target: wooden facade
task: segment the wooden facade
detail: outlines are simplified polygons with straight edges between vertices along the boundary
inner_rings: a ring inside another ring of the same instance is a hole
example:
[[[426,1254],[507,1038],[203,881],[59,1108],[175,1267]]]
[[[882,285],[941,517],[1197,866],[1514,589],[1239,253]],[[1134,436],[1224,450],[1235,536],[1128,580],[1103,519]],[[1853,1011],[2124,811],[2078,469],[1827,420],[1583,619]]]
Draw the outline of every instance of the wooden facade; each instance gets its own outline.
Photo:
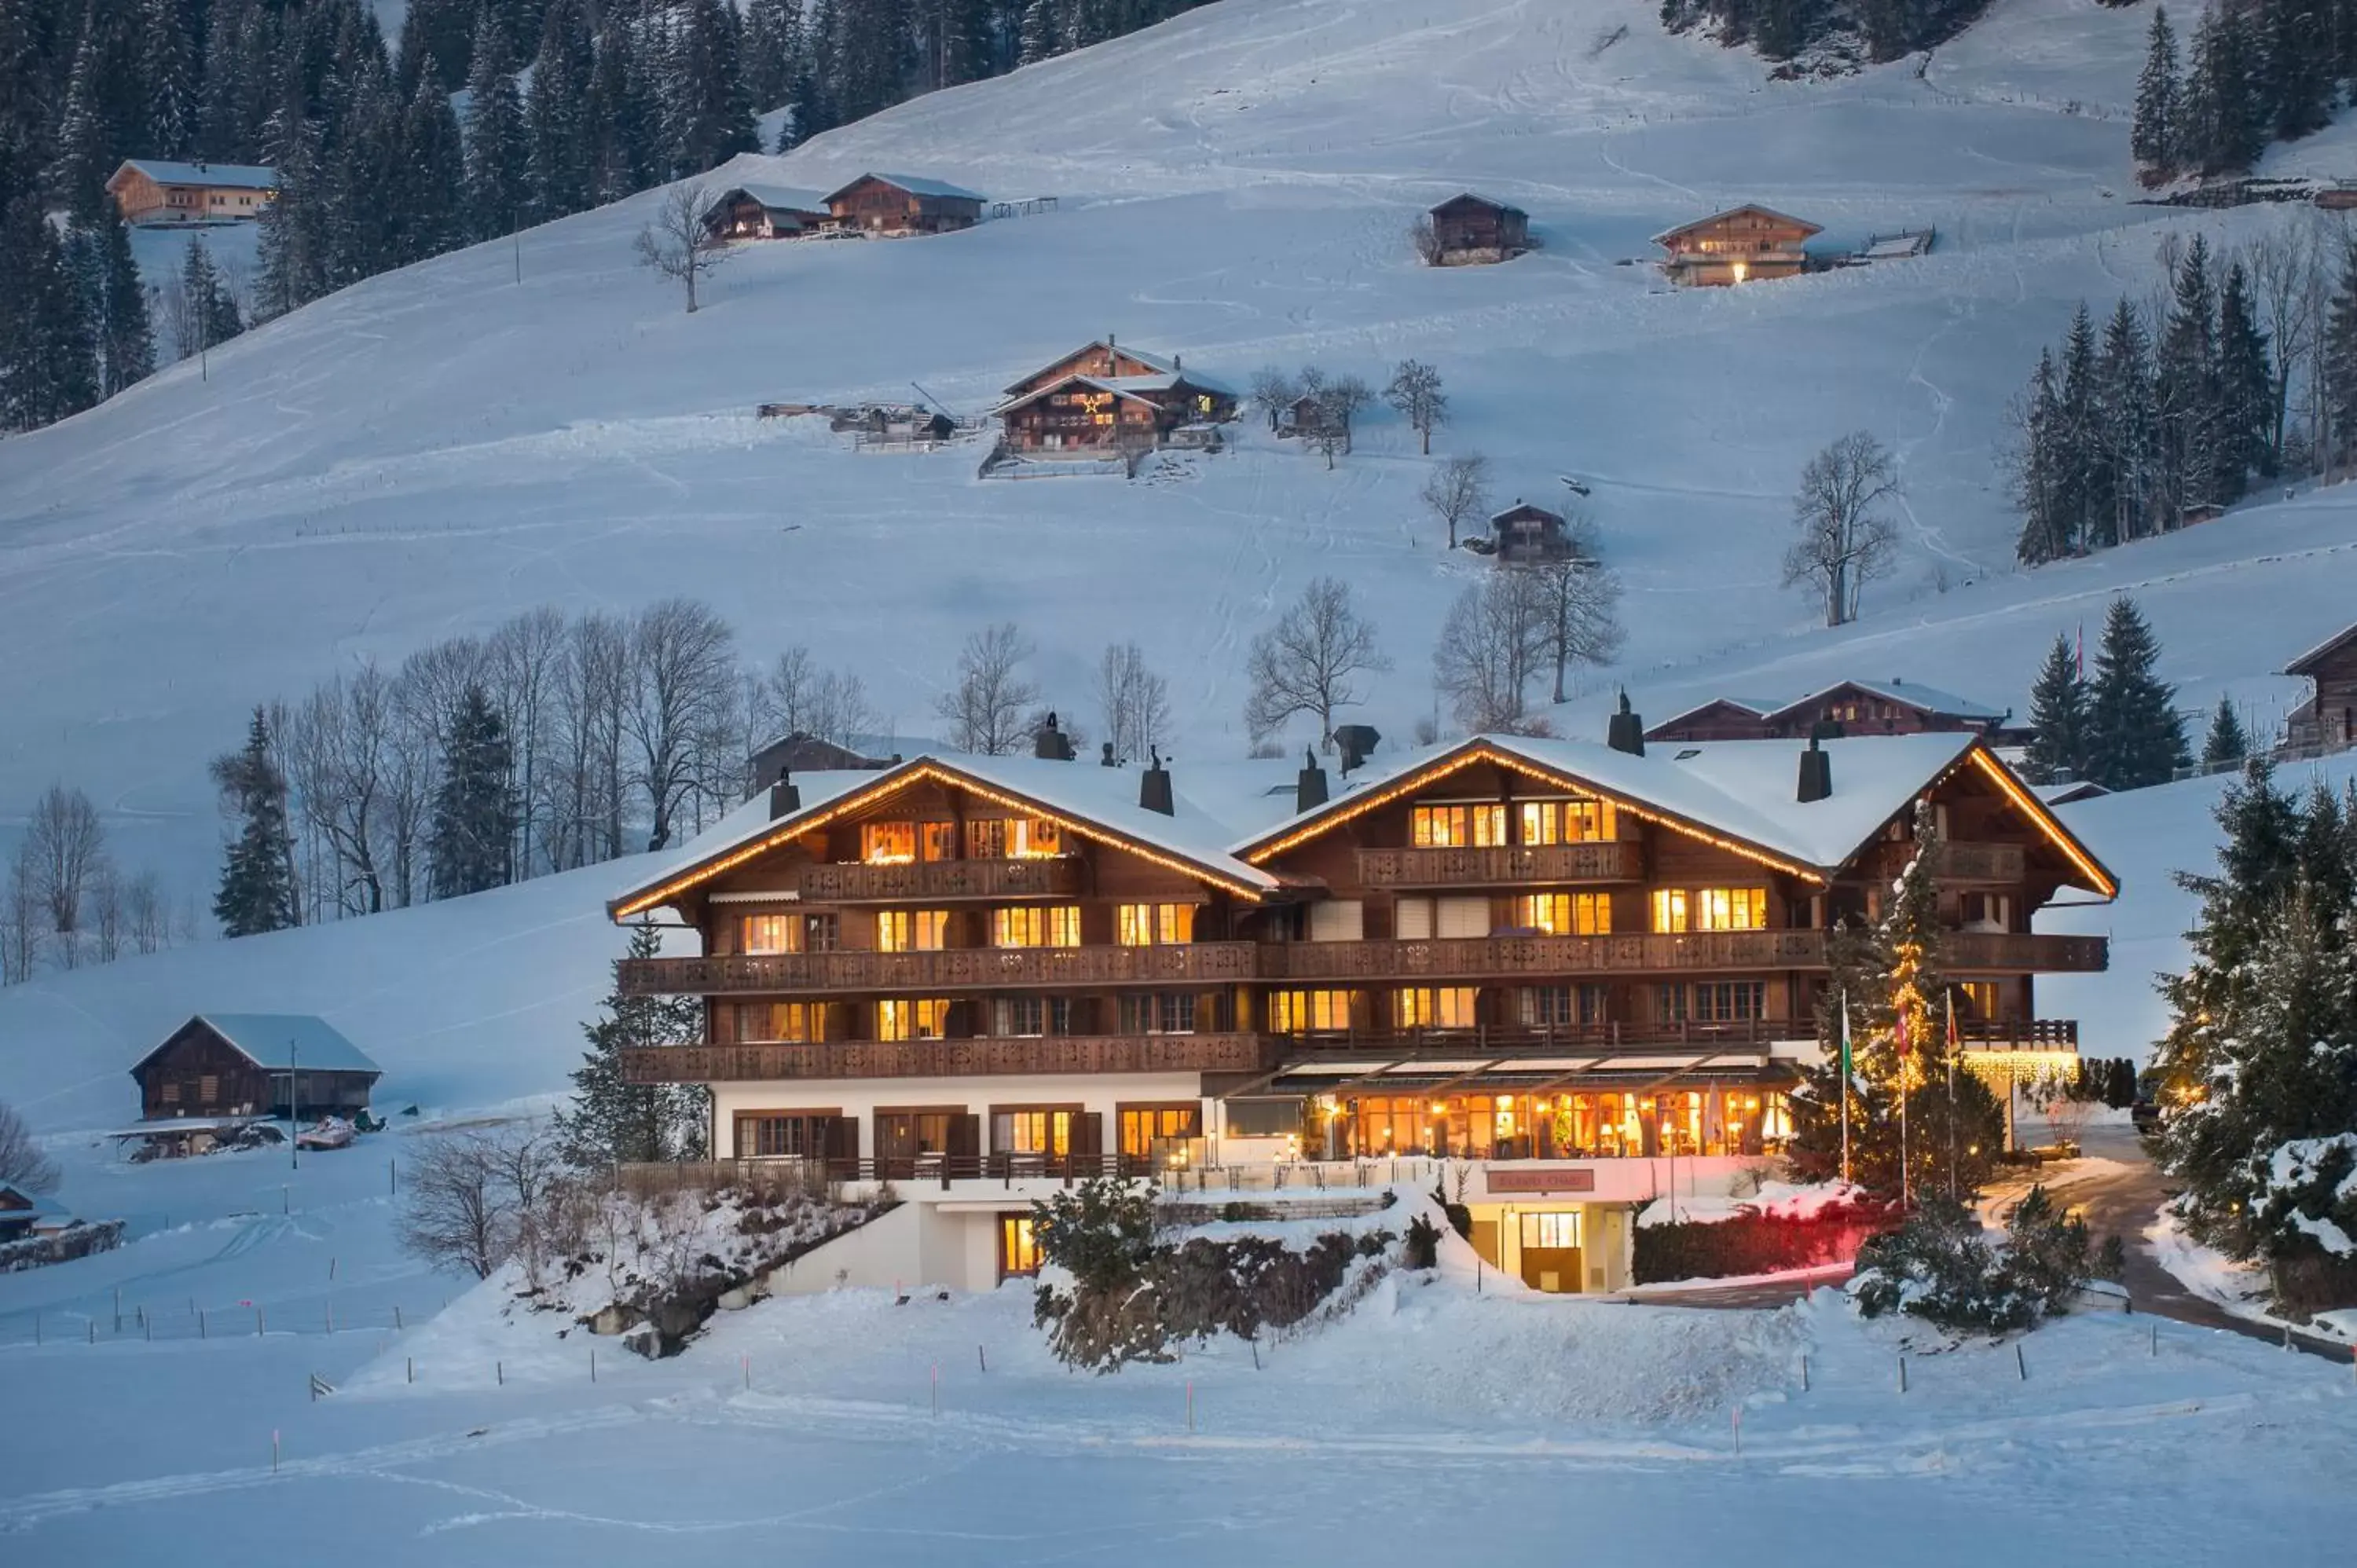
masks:
[[[126,223],[141,225],[219,222],[256,220],[275,196],[275,171],[263,166],[135,159],[121,164],[105,187]]]
[[[1796,275],[1808,268],[1805,242],[1821,231],[1821,226],[1754,204],[1746,204],[1657,235],[1655,242],[1668,252],[1663,267],[1676,283],[1691,285],[1724,285]]]
[[[1438,265],[1483,264],[1503,262],[1529,249],[1528,217],[1523,209],[1467,192],[1432,209],[1427,216],[1432,229],[1432,263]]]
[[[131,1070],[140,1089],[142,1119],[275,1115],[299,1118],[322,1113],[346,1114],[365,1108],[381,1069],[316,1019],[210,1018],[200,1015],[186,1022]],[[307,1040],[314,1047],[307,1056],[300,1045]],[[266,1026],[242,1028],[248,1021]]]
[[[1954,694],[1896,679],[1887,682],[1846,681],[1783,704],[1733,698],[1715,699],[1646,730],[1647,742],[1687,742],[1785,738],[1804,739],[1813,735],[1859,736],[1966,733],[1985,736],[1994,743],[2011,744],[2026,740],[2029,733],[2010,727],[2010,714]]]
[[[1535,564],[1569,559],[1576,553],[1564,515],[1519,500],[1489,519],[1491,535],[1499,563],[1510,564]]]
[[[2314,685],[2309,699],[2288,715],[2286,743],[2295,749],[2336,750],[2357,745],[2357,625],[2352,625],[2286,667],[2286,674],[2310,679]]]
[[[1237,412],[1234,392],[1212,378],[1186,371],[1182,357],[1165,358],[1122,348],[1109,338],[1087,344],[1008,386],[1006,400],[996,409],[1007,447],[1017,452],[1104,451],[1157,447],[1174,444],[1181,431],[1199,430],[1232,420]]]
[[[1478,1092],[1477,1129],[1415,1141],[1503,1159],[1570,1148],[1531,1130],[1535,1094],[1600,1095],[1633,1128],[1638,1084],[1695,1117],[1693,1151],[1746,1156],[1774,1142],[1798,1047],[1813,1041],[1835,926],[1871,918],[1911,844],[1910,794],[1894,796],[1887,823],[1835,867],[1811,866],[1619,789],[1597,789],[1538,751],[1476,739],[1413,774],[1368,785],[1231,850],[1208,849],[1190,822],[1157,837],[1156,780],[1168,776],[1052,761],[920,758],[824,800],[780,797],[766,835],[720,847],[613,906],[618,919],[667,906],[701,933],[704,956],[625,961],[624,992],[702,996],[702,1036],[627,1055],[633,1080],[782,1086],[727,1096],[715,1140],[729,1155],[742,1117],[763,1145],[823,1139],[841,1157],[1015,1157],[1078,1148],[1097,1095],[1204,1105],[1330,1105],[1329,1154],[1404,1152],[1390,1101]],[[2104,939],[2033,933],[2030,917],[2066,885],[2115,892],[2104,874],[1975,741],[1918,752],[1951,759],[1924,786],[1943,827],[1934,867],[1948,925],[1942,958],[1966,1037],[2058,1048],[2073,1026],[2036,1016],[2038,973],[2101,971],[2109,958]],[[1578,1144],[1587,1154],[1639,1152],[1616,1131]],[[1080,811],[1069,802],[1082,788],[1121,809]],[[1773,751],[1787,792],[1800,747]]]
[[[760,186],[740,187],[727,188],[706,209],[703,220],[707,231],[718,238],[731,240],[792,238],[813,232],[834,221],[826,199],[813,192]]]
[[[970,228],[981,220],[982,196],[942,182],[912,177],[867,173],[824,198],[832,222],[841,229],[878,235],[940,233]]]

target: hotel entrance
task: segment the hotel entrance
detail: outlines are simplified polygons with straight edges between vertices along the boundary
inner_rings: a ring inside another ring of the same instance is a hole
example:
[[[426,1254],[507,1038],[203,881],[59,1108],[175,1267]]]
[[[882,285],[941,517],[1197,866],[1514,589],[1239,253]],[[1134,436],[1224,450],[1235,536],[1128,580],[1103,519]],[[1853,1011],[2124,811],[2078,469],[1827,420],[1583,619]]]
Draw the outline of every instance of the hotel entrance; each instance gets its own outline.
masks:
[[[1523,1213],[1517,1216],[1521,1277],[1530,1287],[1548,1293],[1577,1292],[1583,1280],[1581,1238],[1583,1215],[1577,1209]]]

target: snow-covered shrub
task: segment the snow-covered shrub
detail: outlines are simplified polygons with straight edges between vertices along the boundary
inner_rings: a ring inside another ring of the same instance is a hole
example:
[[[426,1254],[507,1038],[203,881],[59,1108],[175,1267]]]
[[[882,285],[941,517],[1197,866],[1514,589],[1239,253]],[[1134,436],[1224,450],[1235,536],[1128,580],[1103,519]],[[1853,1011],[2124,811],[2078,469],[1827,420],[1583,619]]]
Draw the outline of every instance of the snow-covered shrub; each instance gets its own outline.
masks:
[[[1859,1254],[1861,1271],[1849,1288],[1861,1315],[1871,1317],[1895,1311],[1924,1319],[1952,1331],[2003,1332],[2031,1327],[2044,1317],[2066,1312],[2070,1297],[2092,1277],[2089,1237],[2083,1221],[2060,1215],[2041,1187],[2034,1187],[2011,1216],[2002,1247],[1986,1240],[1970,1209],[1944,1198],[1927,1199],[1903,1227],[1869,1241]]]
[[[1404,1242],[1401,1266],[1415,1270],[1437,1268],[1441,1232],[1427,1214],[1418,1214],[1409,1222]]]
[[[1854,1201],[1823,1204],[1804,1213],[1788,1213],[1749,1204],[1725,1217],[1639,1225],[1634,1233],[1632,1275],[1638,1283],[1765,1273],[1835,1262],[1855,1255],[1867,1239],[1889,1229],[1896,1221],[1896,1207],[1860,1197]]]

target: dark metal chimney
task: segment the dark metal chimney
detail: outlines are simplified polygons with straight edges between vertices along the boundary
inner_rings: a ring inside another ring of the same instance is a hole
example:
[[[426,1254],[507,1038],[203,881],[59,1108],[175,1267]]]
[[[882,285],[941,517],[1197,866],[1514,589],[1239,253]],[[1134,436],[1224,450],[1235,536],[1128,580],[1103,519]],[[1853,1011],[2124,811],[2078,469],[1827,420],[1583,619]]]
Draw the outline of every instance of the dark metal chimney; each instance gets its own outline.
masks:
[[[1035,734],[1035,757],[1039,759],[1071,761],[1075,759],[1075,753],[1069,737],[1060,731],[1057,714],[1051,710],[1047,714],[1044,723]]]
[[[1305,812],[1327,802],[1329,794],[1328,777],[1318,762],[1314,751],[1305,748],[1305,764],[1297,775],[1297,811]]]
[[[1796,800],[1803,804],[1828,799],[1833,791],[1830,755],[1822,749],[1816,737],[1813,736],[1800,757]]]
[[[1641,718],[1632,711],[1629,697],[1624,690],[1620,693],[1618,711],[1610,716],[1608,731],[1608,746],[1612,749],[1641,757],[1644,755],[1644,740]]]
[[[779,777],[770,788],[769,814],[771,821],[776,821],[800,811],[802,806],[798,787],[791,782],[789,769],[780,767]]]
[[[1107,768],[1115,768],[1119,765],[1114,755],[1114,742],[1109,741],[1102,742],[1101,766]]]
[[[1176,816],[1170,774],[1164,766],[1157,747],[1150,751],[1151,766],[1141,774],[1139,801],[1141,808],[1168,816]]]

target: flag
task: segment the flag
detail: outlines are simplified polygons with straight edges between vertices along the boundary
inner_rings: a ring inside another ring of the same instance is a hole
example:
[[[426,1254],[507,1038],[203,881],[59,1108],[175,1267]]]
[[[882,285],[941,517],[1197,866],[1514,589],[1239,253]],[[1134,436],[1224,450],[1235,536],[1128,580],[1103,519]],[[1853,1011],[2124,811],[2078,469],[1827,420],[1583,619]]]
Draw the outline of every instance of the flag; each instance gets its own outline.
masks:
[[[1959,1043],[1953,993],[1946,999],[1946,1045],[1951,1059],[1951,1071],[1953,1075],[1953,1063]]]
[[[1850,1022],[1845,996],[1840,1004],[1839,1067],[1845,1087],[1849,1084],[1853,1076]]]
[[[1895,1022],[1895,1043],[1897,1055],[1903,1059],[1910,1056],[1910,1012],[1902,1006],[1897,1013]]]
[[[2076,640],[2076,675],[2081,680],[2084,680],[2085,672],[2083,620],[2078,623]]]

